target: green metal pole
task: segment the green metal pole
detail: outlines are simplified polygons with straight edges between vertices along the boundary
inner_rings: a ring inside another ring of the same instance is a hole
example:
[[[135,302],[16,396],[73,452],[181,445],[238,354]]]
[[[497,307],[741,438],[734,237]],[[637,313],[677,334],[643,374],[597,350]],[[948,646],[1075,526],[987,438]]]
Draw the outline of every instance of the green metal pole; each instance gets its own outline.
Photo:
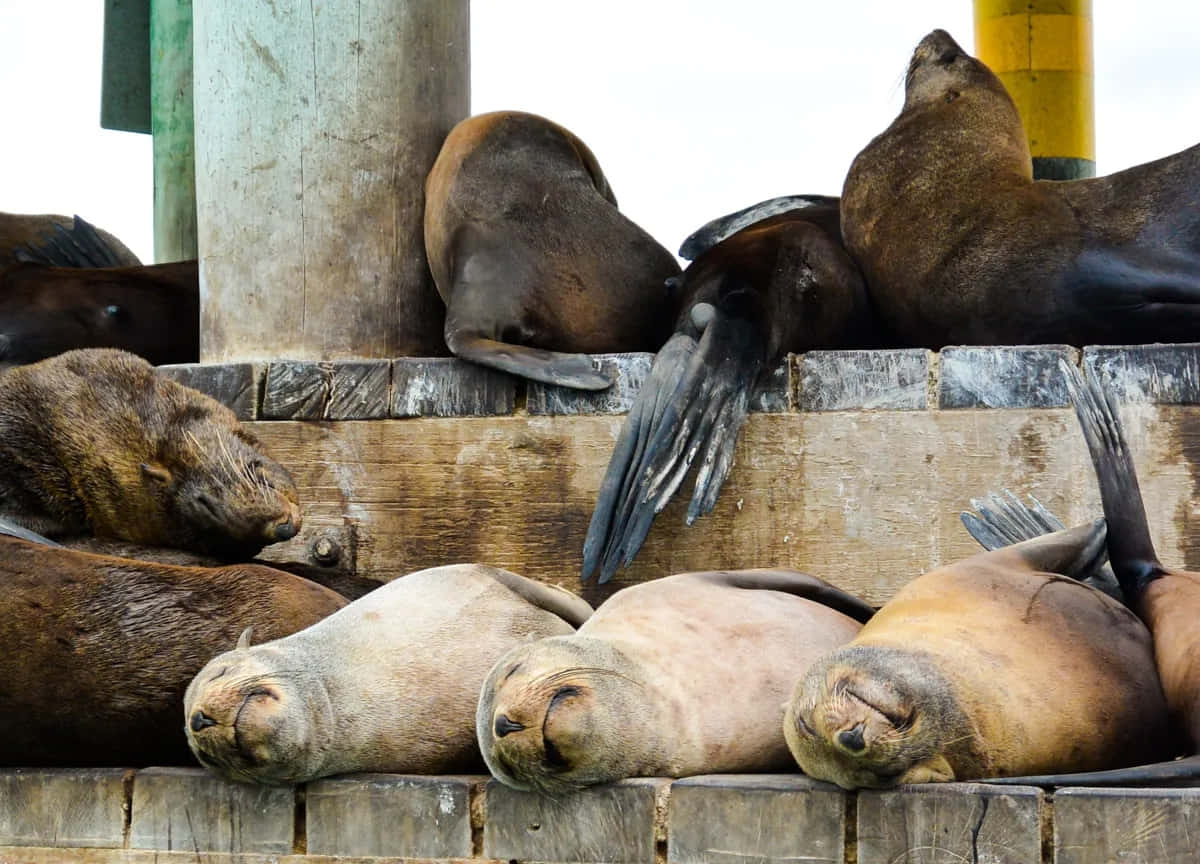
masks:
[[[150,63],[151,129],[153,137],[154,208],[154,238],[155,258],[158,263],[198,258],[195,178],[193,96],[192,0],[150,0]]]

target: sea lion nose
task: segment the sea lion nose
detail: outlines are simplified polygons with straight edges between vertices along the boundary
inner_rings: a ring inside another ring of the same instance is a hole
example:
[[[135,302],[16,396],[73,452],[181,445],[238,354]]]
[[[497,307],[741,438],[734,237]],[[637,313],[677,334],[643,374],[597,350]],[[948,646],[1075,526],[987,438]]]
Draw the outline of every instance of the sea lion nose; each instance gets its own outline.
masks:
[[[190,720],[190,727],[193,732],[198,732],[205,728],[212,726],[217,725],[217,721],[207,715],[202,710],[197,710],[192,716]]]
[[[526,728],[524,725],[514,721],[504,714],[500,714],[495,717],[494,729],[496,736],[502,738],[513,732],[521,731]]]
[[[288,518],[287,520],[276,525],[272,534],[276,542],[289,540],[298,534],[298,528],[292,519]]]
[[[865,741],[863,731],[863,724],[860,723],[851,729],[842,731],[838,733],[838,741],[844,748],[852,752],[858,753],[865,749]]]

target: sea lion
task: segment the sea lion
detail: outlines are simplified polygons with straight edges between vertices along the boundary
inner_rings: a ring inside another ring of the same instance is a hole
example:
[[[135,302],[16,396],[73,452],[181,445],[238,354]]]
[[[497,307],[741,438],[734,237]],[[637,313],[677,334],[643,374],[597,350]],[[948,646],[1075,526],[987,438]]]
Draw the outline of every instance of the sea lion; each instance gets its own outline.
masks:
[[[1033,180],[1030,152],[1018,112],[1001,82],[984,64],[966,54],[946,32],[935,29],[916,46],[907,74],[904,108],[892,124],[855,157],[842,191],[841,227],[846,247],[862,269],[878,316],[897,344],[937,349],[948,344],[1098,344],[1200,340],[1200,146],[1105,177],[1061,182]]]
[[[436,286],[447,307],[445,341],[455,356],[538,381],[583,389],[604,389],[612,383],[583,354],[594,352],[656,351],[666,338],[677,306],[663,283],[680,272],[675,259],[648,234],[619,212],[611,189],[593,153],[573,134],[543,117],[507,110],[464,119],[450,132],[426,181],[424,233],[427,255]]]
[[[628,565],[641,547],[655,517],[682,482],[696,456],[701,458],[686,522],[711,511],[732,464],[736,440],[761,372],[775,368],[787,353],[823,348],[865,347],[877,342],[872,314],[862,276],[840,242],[838,200],[810,198],[806,205],[748,225],[701,254],[683,273],[678,290],[682,306],[674,334],[658,354],[622,428],[600,488],[584,547],[582,576],[585,580],[599,567],[599,582],[607,582],[619,567]]]
[[[178,718],[183,696],[190,679],[217,652],[227,648],[247,626],[266,638],[282,637],[317,622],[347,603],[340,595],[306,580],[262,566],[238,565],[214,569],[175,566],[99,556],[0,535],[0,759],[0,765],[138,766],[193,763]]]
[[[0,270],[0,364],[9,365],[35,362],[73,349],[93,347],[116,348],[132,352],[154,364],[197,362],[199,355],[199,290],[196,260],[151,266],[84,268],[53,266],[37,263],[17,263]]]
[[[753,224],[774,216],[800,209],[813,208],[832,214],[832,230],[834,234],[840,233],[840,216],[837,196],[803,195],[776,196],[709,221],[685,238],[678,251],[678,256],[688,261],[693,261],[706,251],[733,234]],[[814,214],[819,225],[822,218],[820,214]]]
[[[682,776],[706,773],[783,770],[790,762],[781,727],[784,702],[795,681],[815,659],[851,638],[874,611],[869,605],[811,576],[783,569],[678,574],[623,589],[605,601],[575,635],[556,637],[516,648],[500,659],[487,677],[479,702],[476,729],[484,758],[492,774],[507,785],[553,795],[630,776]]]
[[[525,641],[569,633],[592,612],[585,601],[565,591],[494,567],[468,563],[428,569],[395,579],[314,626],[287,638],[221,654],[204,667],[189,686],[184,701],[188,740],[200,763],[226,779],[277,784],[300,783],[331,774],[348,772],[439,773],[474,769],[480,763],[473,722],[481,683],[498,657]]]
[[[53,537],[90,533],[150,546],[172,546],[227,559],[250,558],[266,545],[296,536],[301,520],[296,489],[288,473],[265,454],[256,439],[238,423],[232,411],[211,398],[157,374],[149,364],[129,353],[107,349],[84,349],[0,372],[0,514],[31,530]]]
[[[815,663],[795,687],[783,726],[793,756],[806,774],[847,788],[885,788],[904,783],[975,780],[982,777],[1102,769],[1151,761],[1171,755],[1165,700],[1155,669],[1151,636],[1136,616],[1112,598],[1069,577],[1093,571],[1104,553],[1105,525],[1103,520],[989,552],[929,572],[903,587],[848,644]]]
[[[40,261],[58,266],[107,267],[139,266],[142,262],[123,243],[109,232],[97,228],[76,215],[73,219],[59,215],[43,215],[0,213],[0,268],[24,260]]]

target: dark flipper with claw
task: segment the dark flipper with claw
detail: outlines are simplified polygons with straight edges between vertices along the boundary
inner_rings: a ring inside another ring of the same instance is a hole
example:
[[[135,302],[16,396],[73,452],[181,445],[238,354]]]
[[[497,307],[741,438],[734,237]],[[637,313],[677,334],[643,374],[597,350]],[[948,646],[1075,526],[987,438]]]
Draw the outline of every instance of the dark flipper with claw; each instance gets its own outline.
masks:
[[[448,348],[459,358],[533,380],[549,384],[587,390],[603,390],[612,385],[611,380],[595,368],[589,355],[558,352],[500,342],[480,336],[458,332],[447,339]]]
[[[1193,785],[1200,776],[1200,756],[1192,756],[1182,759],[1127,768],[1069,774],[1036,775],[1016,777],[986,778],[970,781],[988,784],[1004,785],[1055,786],[1147,786]]]
[[[969,534],[988,551],[1008,546],[1043,535],[1065,530],[1063,523],[1033,496],[1029,496],[1030,505],[1024,504],[1007,488],[1002,494],[991,492],[983,499],[971,499],[971,505],[979,514],[963,511],[960,517]],[[1101,591],[1123,603],[1124,596],[1110,567],[1105,563],[1080,581]]]
[[[122,267],[129,265],[105,241],[91,224],[75,214],[71,229],[55,224],[51,235],[38,245],[27,245],[15,250],[14,257],[19,261],[39,263],[52,266],[82,268]]]
[[[737,436],[747,414],[751,391],[764,363],[764,341],[756,326],[748,320],[722,312],[709,303],[696,303],[691,312],[689,325],[670,339],[658,355],[623,427],[598,496],[584,548],[583,579],[600,568],[600,583],[607,582],[619,567],[628,565],[641,547],[653,521],[682,482],[697,455],[702,454],[687,518],[688,524],[713,508],[722,484],[732,465]]]
[[[697,259],[703,253],[728,237],[748,226],[774,216],[802,209],[810,208],[819,211],[831,211],[836,219],[839,198],[819,195],[792,195],[769,199],[715,219],[702,226],[686,238],[679,249],[679,257],[689,261]],[[839,235],[839,227],[831,222],[824,225],[835,236]]]

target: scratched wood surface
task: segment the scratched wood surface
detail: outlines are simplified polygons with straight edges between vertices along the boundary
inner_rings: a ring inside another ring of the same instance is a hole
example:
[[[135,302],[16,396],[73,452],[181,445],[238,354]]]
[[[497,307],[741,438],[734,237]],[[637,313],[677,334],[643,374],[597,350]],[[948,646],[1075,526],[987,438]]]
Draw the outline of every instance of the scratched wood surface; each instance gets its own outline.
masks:
[[[385,581],[423,567],[466,561],[486,562],[577,591],[596,602],[620,586],[685,570],[788,565],[819,575],[876,603],[918,574],[976,551],[958,518],[972,497],[1000,487],[1032,493],[1070,525],[1101,514],[1090,463],[1074,415],[1067,409],[752,414],[739,440],[736,465],[712,514],[684,527],[685,496],[681,495],[659,516],[637,561],[607,586],[580,586],[581,549],[598,487],[623,416],[436,418],[339,423],[259,422],[250,424],[273,455],[293,472],[305,506],[306,531],[354,526],[356,576]],[[1129,405],[1122,412],[1142,483],[1153,535],[1165,564],[1200,568],[1200,433],[1200,407]]]

